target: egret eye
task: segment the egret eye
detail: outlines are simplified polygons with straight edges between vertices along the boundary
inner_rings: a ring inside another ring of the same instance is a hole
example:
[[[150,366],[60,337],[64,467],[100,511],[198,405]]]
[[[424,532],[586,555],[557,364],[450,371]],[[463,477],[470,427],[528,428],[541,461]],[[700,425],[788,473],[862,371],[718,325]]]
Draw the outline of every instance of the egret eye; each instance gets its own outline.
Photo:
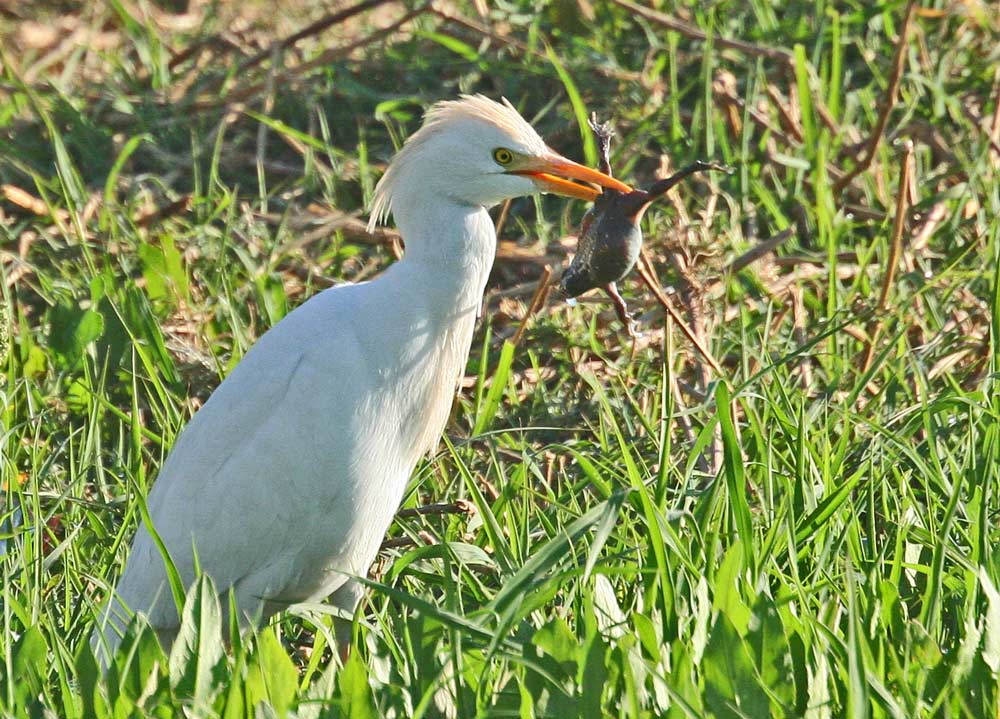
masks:
[[[505,166],[511,163],[514,158],[513,152],[505,148],[498,148],[493,151],[493,158],[499,165]]]

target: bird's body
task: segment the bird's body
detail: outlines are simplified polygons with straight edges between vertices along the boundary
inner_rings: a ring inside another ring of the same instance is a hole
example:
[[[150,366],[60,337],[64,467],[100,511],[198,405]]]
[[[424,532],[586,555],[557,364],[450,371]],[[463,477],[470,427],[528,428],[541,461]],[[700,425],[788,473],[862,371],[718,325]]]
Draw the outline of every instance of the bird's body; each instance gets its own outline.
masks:
[[[626,189],[624,185],[555,155],[513,108],[477,96],[434,106],[423,126],[399,152],[377,188],[371,224],[392,212],[406,243],[405,257],[373,281],[328,289],[294,310],[259,340],[192,419],[175,444],[148,497],[149,516],[185,582],[193,581],[197,563],[224,596],[231,590],[244,623],[269,616],[291,604],[327,597],[345,610],[353,610],[362,592],[353,578],[365,575],[397,508],[415,464],[436,443],[446,423],[458,379],[465,367],[479,306],[493,260],[496,236],[486,208],[504,199],[543,190],[594,200],[598,191],[554,177],[549,172]],[[141,611],[167,643],[179,623],[160,554],[145,527],[140,528],[95,643],[101,653],[113,651],[132,611]]]
[[[430,312],[426,273],[442,270],[403,260],[375,282],[335,287],[317,295],[264,335],[194,417],[177,442],[149,496],[148,505],[158,531],[186,580],[194,576],[194,555],[185,548],[195,545],[200,565],[210,571],[217,586],[233,588],[238,606],[247,613],[268,615],[289,604],[323,597],[350,583],[351,575],[365,575],[401,497],[414,465],[440,436],[469,347],[476,313],[489,265],[468,274],[467,281],[439,292],[433,302],[453,313]],[[118,594],[127,607],[143,607],[154,627],[176,625],[176,612],[165,583],[165,567],[148,532],[142,527],[137,535],[127,568],[118,585]],[[370,318],[386,332],[358,332],[357,316]],[[407,337],[406,343],[388,342],[388,337]],[[353,608],[353,592],[347,591],[347,609]],[[169,514],[176,508],[184,508],[183,516]],[[148,595],[156,587],[160,599]],[[337,416],[335,425],[323,420]]]

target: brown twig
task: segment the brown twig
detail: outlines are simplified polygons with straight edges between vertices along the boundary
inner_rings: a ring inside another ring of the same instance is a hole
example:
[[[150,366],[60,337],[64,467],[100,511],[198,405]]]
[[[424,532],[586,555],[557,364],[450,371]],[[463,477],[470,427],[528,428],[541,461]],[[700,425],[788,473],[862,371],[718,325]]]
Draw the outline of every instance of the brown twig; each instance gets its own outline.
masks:
[[[792,113],[789,107],[786,106],[776,87],[768,83],[765,89],[773,104],[777,108],[782,125],[795,139],[797,143],[802,143],[803,139],[803,133],[800,122]]]
[[[917,4],[914,0],[910,0],[907,6],[895,52],[893,68],[885,98],[883,103],[874,129],[866,145],[863,159],[858,162],[852,170],[835,182],[833,189],[835,193],[839,193],[855,178],[870,167],[881,139],[888,123],[889,116],[896,102],[896,97],[901,79],[906,63],[906,51],[909,41],[909,34]]]
[[[502,203],[500,212],[495,224],[495,233],[498,238],[500,237],[506,224],[509,214],[510,208],[512,203],[512,199],[507,199]]]
[[[241,63],[236,72],[236,76],[240,76],[249,70],[270,57],[274,57],[276,52],[288,49],[296,44],[301,40],[320,33],[332,26],[343,22],[356,15],[384,4],[390,0],[363,0],[363,1],[342,10],[330,14],[322,18],[287,37],[274,42],[268,47]]]
[[[414,539],[408,536],[398,537],[385,539],[380,546],[380,551],[418,546],[418,542]],[[417,536],[424,546],[430,546],[438,544],[437,540],[430,532],[424,531],[419,531]]]
[[[768,133],[784,145],[793,148],[800,147],[801,143],[778,127],[774,126],[768,119],[751,106],[747,107],[746,102],[732,91],[721,86],[715,90],[716,97],[728,107],[746,112],[750,120],[762,130]]]
[[[675,409],[673,418],[684,434],[688,443],[693,446],[697,440],[697,434],[692,424],[689,414],[685,411],[686,407],[683,394],[675,374],[672,370],[669,374],[670,390],[674,397]],[[712,469],[704,452],[698,454],[696,461],[698,469],[705,475],[713,475]],[[668,330],[664,332],[663,343],[664,357],[673,357],[673,333]],[[666,321],[669,327],[670,318]]]
[[[528,309],[513,337],[511,341],[513,345],[517,346],[521,341],[530,319],[544,304],[551,289],[550,281],[552,274],[552,270],[550,266],[546,265],[540,278]]]
[[[991,155],[995,163],[994,168],[1000,163],[1000,67],[995,72],[994,90],[993,94],[995,105],[994,113],[989,133],[989,139],[991,143]]]
[[[463,514],[468,515],[475,514],[476,510],[476,506],[467,500],[461,499],[451,503],[436,503],[413,508],[400,509],[397,513],[398,518],[434,515],[457,514]]]
[[[884,325],[884,317],[889,307],[889,295],[895,279],[896,272],[902,252],[902,238],[908,204],[908,189],[910,185],[912,158],[914,149],[912,141],[907,140],[904,144],[901,173],[897,194],[896,209],[891,237],[890,252],[882,284],[874,322],[871,329],[862,367],[862,375],[870,369],[874,354],[874,349]]]
[[[693,40],[706,41],[710,38],[708,34],[693,26],[656,10],[639,5],[628,0],[611,0],[616,4],[630,11],[634,14],[667,28]],[[788,66],[792,66],[794,62],[794,57],[790,52],[774,48],[765,47],[742,41],[713,36],[711,40],[715,46],[737,50],[751,56],[762,57],[782,62]]]
[[[213,35],[199,39],[186,47],[174,53],[168,63],[168,69],[172,71],[203,49],[215,45],[222,45],[226,51],[239,51],[239,46],[231,40],[223,33],[218,33]]]
[[[267,122],[259,122],[257,128],[255,163],[258,175],[258,184],[260,191],[261,208],[266,211],[267,205],[266,179],[264,171],[264,165],[266,158],[268,127]],[[261,115],[268,118],[273,110],[275,90],[275,84],[274,80],[277,70],[278,59],[281,54],[281,47],[275,47],[272,53],[272,61],[265,81]]]
[[[645,251],[642,251],[636,266],[640,276],[653,293],[661,305],[697,350],[702,357],[720,377],[725,376],[722,367],[680,315],[662,289],[652,270],[652,268]]]
[[[328,49],[312,60],[306,61],[275,74],[274,83],[285,83],[311,70],[328,65],[335,60],[393,34],[401,27],[426,11],[428,5],[420,5],[407,13],[389,25],[346,45]],[[243,101],[261,92],[266,86],[266,80],[235,88],[221,99],[199,100],[191,103],[190,107],[191,111],[209,110]]]
[[[758,243],[731,262],[727,268],[728,273],[737,273],[751,264],[769,254],[794,235],[795,229],[790,227],[765,240]]]
[[[792,303],[793,338],[800,346],[805,344],[807,340],[806,323],[806,315],[801,286],[793,285],[788,288]],[[808,392],[812,384],[813,378],[812,373],[811,356],[804,352],[799,359],[799,372],[803,390]]]
[[[910,244],[910,252],[917,252],[926,248],[930,238],[936,230],[938,226],[947,216],[947,205],[943,202],[936,202],[922,220],[920,225],[914,230]]]
[[[530,56],[547,62],[547,55],[512,36],[497,33],[488,27],[456,12],[450,5],[442,3],[432,2],[430,12],[446,22],[462,27],[492,41],[508,47],[523,55]],[[621,70],[602,64],[593,68],[597,73],[610,78],[633,82],[640,78],[640,73]]]
[[[912,159],[914,148],[912,141],[907,140],[904,144],[901,174],[897,196],[897,203],[892,232],[890,254],[886,273],[882,285],[879,303],[879,309],[883,312],[888,309],[888,297],[894,280],[899,258],[902,251],[902,241],[903,229],[908,205],[908,193],[911,182],[912,166]]]
[[[338,231],[353,242],[376,245],[390,245],[401,240],[400,232],[391,228],[379,226],[370,234],[367,229],[367,224],[356,215],[332,209],[321,211],[311,211],[300,216],[291,216],[291,226],[297,232],[296,239],[283,247],[284,251],[301,248],[319,240],[324,240]],[[284,215],[271,213],[255,212],[254,218],[272,225],[276,226],[290,220]]]
[[[975,126],[986,134],[986,142],[991,146],[991,155],[995,156],[1000,153],[1000,137],[997,137],[996,125],[992,128],[986,127],[988,121],[983,117],[974,112],[970,107],[968,102],[962,101],[959,105],[965,115]],[[1000,110],[994,116],[993,120],[995,123],[1000,114]],[[1000,98],[1000,91],[996,95],[995,101]]]
[[[193,203],[193,195],[189,194],[185,194],[180,198],[161,207],[154,207],[139,213],[135,216],[133,220],[138,227],[148,228],[170,217],[186,213],[191,207]]]

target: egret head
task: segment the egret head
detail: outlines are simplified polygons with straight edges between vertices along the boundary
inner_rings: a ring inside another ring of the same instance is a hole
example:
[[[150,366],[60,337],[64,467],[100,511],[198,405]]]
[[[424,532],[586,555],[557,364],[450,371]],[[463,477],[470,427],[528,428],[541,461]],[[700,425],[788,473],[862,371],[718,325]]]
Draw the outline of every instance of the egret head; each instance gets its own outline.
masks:
[[[607,175],[564,158],[549,148],[531,126],[505,99],[502,104],[479,95],[437,103],[427,113],[422,127],[406,141],[377,185],[369,225],[370,230],[402,204],[413,204],[417,192],[421,198],[444,198],[461,205],[489,207],[509,198],[541,192],[548,192],[593,201],[601,192],[593,187],[571,181],[578,180],[628,193],[631,188]]]

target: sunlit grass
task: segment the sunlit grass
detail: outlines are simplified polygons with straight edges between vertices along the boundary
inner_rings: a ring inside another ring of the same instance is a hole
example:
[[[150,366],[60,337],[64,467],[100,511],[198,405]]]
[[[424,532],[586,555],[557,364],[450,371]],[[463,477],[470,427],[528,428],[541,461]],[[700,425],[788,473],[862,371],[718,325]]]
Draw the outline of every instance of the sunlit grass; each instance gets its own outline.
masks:
[[[855,162],[883,104],[904,7],[677,3],[660,8],[714,36],[787,51],[791,64],[689,38],[611,4],[555,3],[491,9],[492,39],[433,13],[322,67],[269,80],[272,59],[290,68],[370,32],[368,15],[237,72],[242,61],[326,12],[245,10],[251,31],[213,7],[191,27],[171,24],[154,10],[114,4],[64,19],[67,28],[103,29],[106,43],[69,42],[59,56],[22,22],[0,18],[0,247],[5,343],[0,408],[3,508],[0,518],[0,714],[7,716],[196,716],[983,717],[1000,713],[1000,567],[997,560],[1000,291],[1000,148],[996,148],[996,19],[973,3],[917,14],[896,105],[871,167],[839,194],[835,183]],[[401,513],[369,578],[370,591],[354,620],[354,649],[343,668],[331,647],[333,610],[321,604],[299,607],[254,634],[222,625],[214,591],[206,581],[189,592],[183,637],[167,657],[140,625],[102,678],[87,644],[100,603],[122,568],[145,494],[186,421],[260,334],[309,296],[336,282],[370,277],[393,261],[393,247],[365,236],[340,213],[361,216],[384,161],[418,123],[423,105],[464,91],[508,96],[558,149],[581,160],[583,108],[615,120],[615,173],[642,186],[669,156],[671,167],[706,158],[737,167],[735,175],[693,182],[646,219],[647,249],[672,298],[726,372],[715,376],[637,280],[624,286],[647,331],[635,350],[605,304],[551,302],[510,345],[542,265],[566,261],[559,244],[584,209],[550,198],[514,202],[501,233],[540,263],[502,252],[447,436],[415,474],[402,509],[452,503],[446,513]],[[878,306],[890,259],[893,216],[901,193],[911,206],[886,310]],[[788,228],[790,238],[739,272],[726,272],[732,259]],[[912,189],[898,187],[905,138],[915,142]],[[57,24],[64,10],[54,5],[38,17]],[[203,50],[170,62],[203,40]]]

